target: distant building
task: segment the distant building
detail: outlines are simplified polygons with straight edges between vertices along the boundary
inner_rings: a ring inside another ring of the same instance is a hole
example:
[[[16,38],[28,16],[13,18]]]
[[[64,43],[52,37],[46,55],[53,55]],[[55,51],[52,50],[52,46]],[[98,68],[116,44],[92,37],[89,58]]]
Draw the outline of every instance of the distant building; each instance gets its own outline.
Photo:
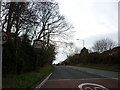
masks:
[[[103,54],[114,55],[120,54],[120,46],[116,47],[110,50],[104,51]]]

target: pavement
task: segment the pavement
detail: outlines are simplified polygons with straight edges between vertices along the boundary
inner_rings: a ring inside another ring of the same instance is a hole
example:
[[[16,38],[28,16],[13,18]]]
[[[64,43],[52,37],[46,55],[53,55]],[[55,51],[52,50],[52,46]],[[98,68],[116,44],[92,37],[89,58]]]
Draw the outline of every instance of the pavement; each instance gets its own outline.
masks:
[[[45,83],[45,80],[43,85],[39,88],[37,89],[53,89],[51,90],[56,89],[67,89],[71,90],[69,89],[84,90],[120,90],[118,81],[119,83],[118,74],[117,72],[112,72],[108,71],[100,70],[93,69],[80,67],[68,66],[54,66],[53,73],[49,75],[49,77],[46,81]]]

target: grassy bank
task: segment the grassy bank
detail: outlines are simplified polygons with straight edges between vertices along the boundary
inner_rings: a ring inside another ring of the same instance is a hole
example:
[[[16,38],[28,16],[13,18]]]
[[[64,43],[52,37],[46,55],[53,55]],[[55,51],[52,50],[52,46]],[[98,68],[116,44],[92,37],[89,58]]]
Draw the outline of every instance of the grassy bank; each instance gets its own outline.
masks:
[[[4,79],[3,80],[3,88],[26,88],[30,86],[39,80],[42,79],[42,78],[50,73],[52,69],[52,66],[49,66],[45,67],[39,70],[41,71],[37,72],[32,72],[28,73],[15,76],[13,76],[13,75],[8,77]]]
[[[93,64],[85,65],[81,64],[83,65],[71,65],[73,66],[84,67],[96,69],[100,70],[104,70],[116,72],[120,72],[120,70],[118,66],[114,66],[102,65],[97,65]]]

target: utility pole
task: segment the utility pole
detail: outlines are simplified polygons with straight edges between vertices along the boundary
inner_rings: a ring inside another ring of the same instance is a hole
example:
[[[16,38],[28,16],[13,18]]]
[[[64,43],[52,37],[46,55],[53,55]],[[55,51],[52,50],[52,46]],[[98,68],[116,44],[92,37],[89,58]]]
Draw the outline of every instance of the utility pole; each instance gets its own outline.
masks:
[[[0,90],[2,89],[2,31],[1,22],[0,25]],[[1,10],[1,3],[3,2],[0,2],[0,12]],[[0,14],[0,22],[1,20],[1,12]]]
[[[84,47],[84,39],[83,41],[83,49]]]
[[[83,49],[85,45],[85,41],[83,40],[82,39],[83,44]],[[75,39],[77,40],[81,40],[81,39]]]
[[[0,90],[2,89],[2,43],[0,43]],[[0,37],[2,37],[2,33],[0,33]],[[0,42],[1,42],[1,41],[0,40]]]

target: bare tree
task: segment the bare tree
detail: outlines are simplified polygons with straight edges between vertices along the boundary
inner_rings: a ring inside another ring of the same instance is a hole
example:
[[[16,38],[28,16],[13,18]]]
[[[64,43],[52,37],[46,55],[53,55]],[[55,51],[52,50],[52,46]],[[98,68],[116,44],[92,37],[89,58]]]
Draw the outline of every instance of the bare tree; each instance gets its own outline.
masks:
[[[9,36],[9,33],[13,32],[18,35],[25,34],[30,35],[28,36],[32,39],[31,40],[35,39],[42,40],[48,44],[49,44],[49,42],[53,41],[54,37],[59,37],[66,38],[71,35],[69,29],[73,28],[72,27],[72,25],[67,22],[64,16],[60,14],[59,9],[59,4],[53,1],[51,2],[17,2],[3,2],[2,5],[2,30],[7,32]]]
[[[68,42],[70,43],[66,43],[63,49],[63,53],[66,54],[67,58],[68,57],[72,55],[80,53],[80,51],[81,49],[75,46],[76,45],[72,42]]]
[[[11,32],[16,34],[17,36],[21,33],[23,34],[31,32],[29,31],[32,30],[33,27],[37,24],[36,20],[37,20],[35,13],[33,11],[32,6],[33,8],[33,3],[27,2],[3,2],[2,5],[2,12],[1,10],[2,16],[2,31],[6,31],[8,34],[8,36]]]
[[[75,51],[74,49],[75,54],[79,54],[81,50],[81,48],[77,47],[75,47]]]
[[[107,38],[108,39],[103,39],[96,41],[93,47],[91,48],[96,52],[102,53],[104,51],[112,49],[114,46],[115,48],[116,43],[115,45],[115,42]]]
[[[68,23],[67,22],[64,16],[60,14],[59,9],[59,5],[55,2],[38,2],[40,3],[36,3],[36,5],[34,7],[34,13],[35,11],[38,17],[38,19],[39,25],[35,34],[37,35],[37,39],[40,40],[44,40],[44,43],[45,41],[48,45],[49,43],[52,39],[52,38],[57,36],[57,37],[59,36],[66,37],[67,34],[65,33],[71,29],[72,27],[73,26]]]

